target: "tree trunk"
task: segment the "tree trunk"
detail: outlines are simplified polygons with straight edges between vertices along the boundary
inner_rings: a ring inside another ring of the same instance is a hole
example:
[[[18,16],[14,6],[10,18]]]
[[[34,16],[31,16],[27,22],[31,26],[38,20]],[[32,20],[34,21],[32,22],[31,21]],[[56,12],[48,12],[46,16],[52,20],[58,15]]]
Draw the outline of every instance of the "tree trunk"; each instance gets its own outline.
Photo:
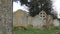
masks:
[[[0,0],[0,34],[12,34],[12,0]]]

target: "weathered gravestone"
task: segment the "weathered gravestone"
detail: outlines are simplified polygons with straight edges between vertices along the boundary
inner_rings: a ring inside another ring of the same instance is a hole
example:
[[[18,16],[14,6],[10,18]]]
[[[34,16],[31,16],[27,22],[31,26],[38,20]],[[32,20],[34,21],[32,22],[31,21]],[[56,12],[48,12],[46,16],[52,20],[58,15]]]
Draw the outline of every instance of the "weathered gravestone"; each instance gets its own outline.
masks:
[[[42,26],[46,24],[46,14],[43,10],[38,14],[40,15],[36,15],[36,16],[32,18],[32,23],[33,27],[40,28],[44,27]]]
[[[60,24],[58,19],[54,19],[53,24],[55,27],[58,27]]]
[[[32,18],[34,18],[28,15],[28,25],[32,25]]]
[[[17,10],[17,11],[13,13],[13,27],[20,27],[27,28],[28,24],[28,21],[27,12],[26,12],[22,10]]]

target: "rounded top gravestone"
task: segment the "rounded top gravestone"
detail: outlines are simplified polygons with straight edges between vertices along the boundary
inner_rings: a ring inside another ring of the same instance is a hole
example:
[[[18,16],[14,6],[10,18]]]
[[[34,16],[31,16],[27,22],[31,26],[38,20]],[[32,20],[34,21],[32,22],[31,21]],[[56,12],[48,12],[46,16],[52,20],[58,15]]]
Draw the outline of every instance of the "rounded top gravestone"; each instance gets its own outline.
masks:
[[[23,26],[27,26],[28,23],[27,18],[27,12],[26,12],[22,10],[17,10],[17,11],[13,13],[13,25],[14,27]]]

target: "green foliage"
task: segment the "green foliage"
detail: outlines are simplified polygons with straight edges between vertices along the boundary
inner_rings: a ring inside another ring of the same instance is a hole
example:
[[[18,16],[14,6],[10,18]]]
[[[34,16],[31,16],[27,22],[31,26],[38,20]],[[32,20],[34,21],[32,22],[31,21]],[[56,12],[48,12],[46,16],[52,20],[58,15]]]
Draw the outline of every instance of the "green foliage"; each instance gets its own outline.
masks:
[[[34,17],[35,16],[38,14],[39,14],[39,12],[43,10],[46,11],[47,14],[51,14],[50,10],[51,11],[52,10],[52,6],[50,5],[52,5],[51,0],[29,0],[32,2],[28,2],[28,0],[19,0],[21,3],[22,6],[24,4],[30,8],[29,10],[30,12],[29,11],[30,16]],[[39,8],[39,6],[40,6],[40,7]]]

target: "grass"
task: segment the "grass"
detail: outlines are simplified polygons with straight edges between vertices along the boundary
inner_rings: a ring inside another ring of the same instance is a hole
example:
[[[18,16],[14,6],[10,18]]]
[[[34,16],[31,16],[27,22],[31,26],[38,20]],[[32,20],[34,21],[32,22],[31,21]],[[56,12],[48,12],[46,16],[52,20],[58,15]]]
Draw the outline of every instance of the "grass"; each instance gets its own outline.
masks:
[[[19,29],[13,29],[13,34],[56,34],[56,32],[60,32],[60,27],[57,28],[59,29],[50,29],[48,30],[44,29],[46,30],[35,29],[31,27],[30,26],[27,30]]]

